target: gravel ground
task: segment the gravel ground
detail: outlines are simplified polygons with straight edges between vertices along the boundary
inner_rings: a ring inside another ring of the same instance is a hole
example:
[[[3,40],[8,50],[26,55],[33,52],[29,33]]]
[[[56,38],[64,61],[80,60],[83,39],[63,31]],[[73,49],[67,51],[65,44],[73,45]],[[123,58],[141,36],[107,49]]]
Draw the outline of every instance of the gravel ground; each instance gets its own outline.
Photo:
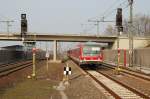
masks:
[[[113,77],[117,80],[121,81],[122,83],[127,84],[127,85],[139,90],[140,92],[144,92],[143,93],[148,95],[149,97],[150,95],[150,81],[147,81],[140,78],[135,77],[130,75],[124,74],[118,76],[114,75],[113,70],[104,69],[100,69],[100,71],[103,71],[101,72],[106,73]]]
[[[58,91],[52,87],[58,85],[62,77],[58,75],[61,74],[57,72],[62,71],[61,67],[60,69],[60,64],[49,64],[49,80],[47,80],[46,66],[45,67],[46,62],[44,61],[36,65],[36,66],[40,68],[37,69],[37,79],[27,79],[27,76],[30,75],[31,75],[32,68],[30,67],[19,71],[15,73],[10,74],[12,75],[7,76],[7,79],[8,79],[12,79],[8,81],[12,86],[8,86],[4,88],[3,89],[0,94],[0,99],[61,99],[61,97]],[[6,80],[6,79],[2,79],[5,80]]]
[[[26,80],[27,75],[29,75],[31,73],[32,67],[30,66],[26,68],[24,68],[16,72],[12,73],[7,76],[1,77],[0,80],[0,93],[4,93],[2,92],[7,88],[15,86],[18,82],[22,82],[25,78]]]
[[[79,72],[79,68],[78,70],[75,65],[77,65],[71,61],[68,61],[70,67],[72,67],[72,75],[70,77],[70,81],[69,79],[70,84],[68,88],[67,88],[65,92],[66,92],[69,98],[70,99],[106,99],[106,98],[102,92],[97,88],[94,86],[90,78],[88,77],[90,76],[84,75],[82,74],[80,70]]]
[[[101,90],[100,90],[95,86],[93,84],[90,77],[86,75],[82,75],[84,74],[75,66],[76,64],[71,61],[68,61],[70,67],[71,65],[72,69],[72,74],[69,78],[69,81],[70,85],[68,86],[63,85],[62,79],[63,81],[63,67],[67,64],[63,63],[57,63],[59,64],[53,63],[49,63],[49,69],[47,73],[46,66],[46,61],[43,61],[36,65],[38,65],[37,74],[37,79],[28,79],[27,76],[32,74],[32,66],[21,70],[15,73],[13,73],[6,77],[1,78],[0,81],[1,88],[0,91],[0,99],[106,99],[106,98]],[[8,87],[4,87],[5,84]]]

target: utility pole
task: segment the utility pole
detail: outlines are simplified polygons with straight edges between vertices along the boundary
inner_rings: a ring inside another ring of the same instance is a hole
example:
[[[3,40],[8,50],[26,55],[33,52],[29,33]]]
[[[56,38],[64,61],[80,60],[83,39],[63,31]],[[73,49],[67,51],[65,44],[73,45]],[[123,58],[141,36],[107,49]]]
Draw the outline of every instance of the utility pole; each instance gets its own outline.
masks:
[[[99,25],[100,21],[98,20],[88,20],[88,22],[95,22],[97,24],[95,24],[97,27],[97,35],[99,35]]]
[[[129,19],[130,17],[129,26],[129,66],[133,66],[133,35],[132,30],[133,16],[133,0],[128,0],[130,7],[130,15]]]
[[[10,30],[9,32],[9,27],[13,25],[9,24],[15,21],[13,20],[8,20],[4,21],[0,21],[1,22],[8,24],[7,25],[7,30],[8,36],[9,34]]]
[[[88,20],[88,22],[95,22],[97,24],[95,24],[97,27],[97,35],[99,35],[99,23],[102,22],[116,22],[114,21],[104,21],[104,17],[100,20]]]

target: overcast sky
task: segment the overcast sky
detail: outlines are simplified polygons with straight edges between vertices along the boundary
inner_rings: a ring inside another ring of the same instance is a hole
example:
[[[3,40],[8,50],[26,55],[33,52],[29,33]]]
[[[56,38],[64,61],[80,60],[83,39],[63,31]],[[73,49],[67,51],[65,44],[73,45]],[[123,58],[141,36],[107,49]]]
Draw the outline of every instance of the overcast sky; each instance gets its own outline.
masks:
[[[12,24],[11,31],[15,32],[19,32],[20,30],[20,14],[22,13],[26,13],[28,21],[29,29],[30,32],[47,33],[67,33],[65,34],[71,33],[75,34],[77,33],[81,33],[84,29],[92,27],[93,26],[91,25],[95,23],[89,23],[86,21],[91,18],[98,17],[96,16],[101,17],[106,10],[109,9],[108,11],[110,11],[117,8],[120,3],[121,3],[125,1],[127,2],[129,0],[0,0],[1,1],[0,6],[0,20],[6,20],[11,19],[9,20],[14,20],[16,21]],[[150,5],[150,0],[133,0],[135,1],[134,6],[134,14],[142,13],[145,14],[149,14],[150,12],[150,8],[149,3]],[[0,31],[6,31],[6,24],[2,23],[1,22],[1,27]],[[113,14],[109,16],[108,20],[114,20],[115,15],[115,11]],[[100,32],[104,31],[103,23],[101,23],[100,26]],[[127,18],[128,10],[128,9],[126,9],[124,14]],[[124,7],[127,3],[126,3],[122,5],[120,5],[120,7]],[[111,8],[112,5],[116,5],[112,7]],[[82,25],[80,24],[84,24],[84,26]],[[91,32],[95,32],[97,31],[93,31]],[[93,29],[96,30],[96,29],[97,28]]]
[[[125,7],[127,4],[128,0],[0,0],[1,1],[0,6],[0,20],[13,20],[16,22],[12,23],[11,32],[20,32],[20,14],[22,13],[26,13],[27,15],[28,22],[29,32],[44,33],[48,33],[55,34],[53,33],[62,34],[72,34],[70,33],[77,34],[81,33],[85,30],[90,33],[94,34],[96,33],[96,29],[94,23],[90,23],[86,20],[91,19],[99,18],[108,13],[112,11],[118,7]],[[140,13],[148,15],[150,14],[150,8],[149,3],[150,5],[150,0],[133,0],[135,1],[134,6],[134,15]],[[0,23],[0,32],[5,32],[6,30],[6,24],[4,23]],[[108,23],[101,23],[100,26],[100,32],[102,33],[105,29],[106,25],[108,25]],[[115,17],[116,9],[113,14],[109,15],[106,20],[115,20]],[[124,18],[128,18],[128,10],[127,7],[124,11]],[[121,5],[119,4],[123,2],[125,1],[125,3]],[[106,12],[105,14],[103,13]],[[95,27],[93,28],[90,27]]]

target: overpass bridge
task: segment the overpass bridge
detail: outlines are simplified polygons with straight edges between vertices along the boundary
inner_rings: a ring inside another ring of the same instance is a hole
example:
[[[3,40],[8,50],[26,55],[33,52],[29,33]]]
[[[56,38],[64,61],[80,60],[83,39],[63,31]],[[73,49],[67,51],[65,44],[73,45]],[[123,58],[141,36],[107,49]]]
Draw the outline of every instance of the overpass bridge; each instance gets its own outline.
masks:
[[[28,41],[34,41],[36,38],[36,41],[52,41],[57,40],[55,41],[70,42],[84,42],[91,41],[95,42],[108,43],[114,43],[117,38],[116,36],[92,36],[86,35],[88,36],[78,35],[56,35],[44,34],[40,33],[42,34],[37,34],[31,33],[33,34],[29,33],[31,34],[26,35],[25,40]],[[8,35],[0,33],[0,40],[13,41],[22,41],[22,36],[21,38],[20,34],[12,34]]]
[[[114,45],[112,44],[116,41],[117,37],[113,36],[91,36],[75,35],[55,35],[43,34],[27,33],[29,35],[26,35],[23,39],[20,35],[20,32],[19,34],[17,33],[12,33],[8,35],[5,34],[7,33],[3,34],[5,33],[0,33],[0,40],[5,41],[52,41],[54,42],[53,47],[53,61],[56,61],[57,57],[56,59],[57,49],[57,42],[86,42],[91,41],[93,42],[108,43],[108,45]]]
[[[117,36],[96,36],[92,35],[94,36],[89,35],[83,36],[85,35],[56,35],[44,34],[26,33],[29,34],[25,36],[24,40],[27,41],[51,41],[55,42],[53,44],[53,61],[56,61],[57,47],[57,42],[87,42],[89,41],[103,43],[108,43],[108,46],[113,49],[116,49],[117,47]],[[134,48],[144,47],[150,44],[150,37],[134,37],[133,40]],[[0,40],[3,41],[23,41],[23,39],[20,35],[20,32],[19,34],[17,33],[12,33],[9,35],[2,33],[0,33]],[[119,48],[124,49],[129,49],[129,41],[128,37],[119,37]]]

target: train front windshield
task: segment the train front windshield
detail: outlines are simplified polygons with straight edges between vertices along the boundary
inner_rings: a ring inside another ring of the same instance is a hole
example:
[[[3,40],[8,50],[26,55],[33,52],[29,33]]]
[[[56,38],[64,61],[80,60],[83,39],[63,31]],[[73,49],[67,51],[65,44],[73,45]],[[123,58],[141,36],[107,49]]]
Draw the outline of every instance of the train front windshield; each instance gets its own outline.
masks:
[[[100,54],[100,47],[94,47],[88,46],[84,46],[83,49],[83,55],[86,56],[96,56]]]

